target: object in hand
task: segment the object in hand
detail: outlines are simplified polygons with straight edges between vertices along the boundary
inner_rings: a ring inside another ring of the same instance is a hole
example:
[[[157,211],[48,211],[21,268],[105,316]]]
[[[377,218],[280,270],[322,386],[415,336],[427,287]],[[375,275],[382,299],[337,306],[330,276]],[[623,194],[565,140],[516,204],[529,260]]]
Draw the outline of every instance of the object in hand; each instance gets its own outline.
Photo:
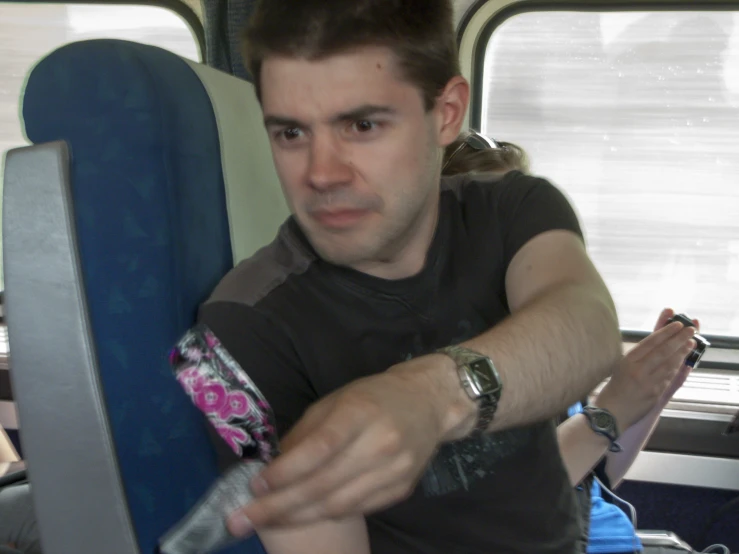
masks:
[[[696,333],[693,337],[696,343],[696,347],[689,353],[685,360],[685,364],[693,368],[697,367],[698,364],[708,347],[710,347],[710,342],[700,335]],[[677,314],[668,321],[668,324],[677,321],[681,322],[684,326],[696,327],[690,318],[684,314]]]

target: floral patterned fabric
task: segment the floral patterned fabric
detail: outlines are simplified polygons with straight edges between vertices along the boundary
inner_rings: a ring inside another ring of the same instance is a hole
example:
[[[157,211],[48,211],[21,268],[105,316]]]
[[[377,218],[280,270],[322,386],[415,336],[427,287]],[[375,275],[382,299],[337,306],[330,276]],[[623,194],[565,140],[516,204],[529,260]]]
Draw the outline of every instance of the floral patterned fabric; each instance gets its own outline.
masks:
[[[198,325],[186,333],[170,354],[170,361],[178,381],[197,407],[204,413],[223,439],[238,456],[247,459],[259,459],[267,463],[279,453],[273,413],[267,401],[247,374],[236,362],[205,325]]]

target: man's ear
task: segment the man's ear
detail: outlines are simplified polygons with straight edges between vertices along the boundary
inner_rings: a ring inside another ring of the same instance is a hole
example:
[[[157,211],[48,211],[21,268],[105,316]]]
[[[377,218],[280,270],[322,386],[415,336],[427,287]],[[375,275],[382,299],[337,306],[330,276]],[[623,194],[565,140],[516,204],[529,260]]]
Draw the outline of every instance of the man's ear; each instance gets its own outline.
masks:
[[[434,110],[437,123],[437,134],[440,147],[445,147],[457,138],[461,130],[469,103],[470,86],[467,80],[461,76],[455,76],[450,80],[437,98]]]

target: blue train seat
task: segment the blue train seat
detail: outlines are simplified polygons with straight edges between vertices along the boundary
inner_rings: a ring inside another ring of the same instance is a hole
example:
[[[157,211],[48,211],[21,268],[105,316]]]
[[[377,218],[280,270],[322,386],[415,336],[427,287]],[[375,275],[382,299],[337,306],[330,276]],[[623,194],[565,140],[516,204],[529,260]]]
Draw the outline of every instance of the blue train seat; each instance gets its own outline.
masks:
[[[152,554],[161,535],[184,515],[217,476],[217,464],[203,419],[172,377],[166,358],[171,345],[194,321],[197,307],[231,266],[271,240],[287,212],[273,165],[252,84],[151,46],[116,40],[95,40],[69,44],[49,54],[31,70],[24,93],[22,115],[30,145],[8,152],[5,169],[3,232],[6,310],[11,353],[11,376],[18,408],[21,432],[45,554]],[[233,553],[256,554],[265,552],[256,538],[229,549]]]

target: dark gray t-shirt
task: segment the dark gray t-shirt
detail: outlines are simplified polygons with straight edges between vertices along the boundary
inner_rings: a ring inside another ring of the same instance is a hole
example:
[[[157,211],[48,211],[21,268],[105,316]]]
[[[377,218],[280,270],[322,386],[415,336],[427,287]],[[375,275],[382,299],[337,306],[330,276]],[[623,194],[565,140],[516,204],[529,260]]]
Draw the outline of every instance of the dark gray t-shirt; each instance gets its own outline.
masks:
[[[357,378],[376,374],[399,362],[477,336],[509,315],[504,278],[512,257],[530,238],[552,229],[566,229],[582,236],[574,210],[559,190],[546,181],[514,172],[500,179],[465,176],[442,180],[439,223],[422,272],[410,278],[389,281],[330,264],[318,257],[292,217],[282,227],[275,241],[235,268],[223,280],[200,311],[200,320],[208,325],[260,388],[274,409],[280,434],[287,432],[313,402]],[[444,445],[431,462],[411,498],[366,519],[373,554],[574,554],[579,533],[577,504],[558,451],[554,420]]]

